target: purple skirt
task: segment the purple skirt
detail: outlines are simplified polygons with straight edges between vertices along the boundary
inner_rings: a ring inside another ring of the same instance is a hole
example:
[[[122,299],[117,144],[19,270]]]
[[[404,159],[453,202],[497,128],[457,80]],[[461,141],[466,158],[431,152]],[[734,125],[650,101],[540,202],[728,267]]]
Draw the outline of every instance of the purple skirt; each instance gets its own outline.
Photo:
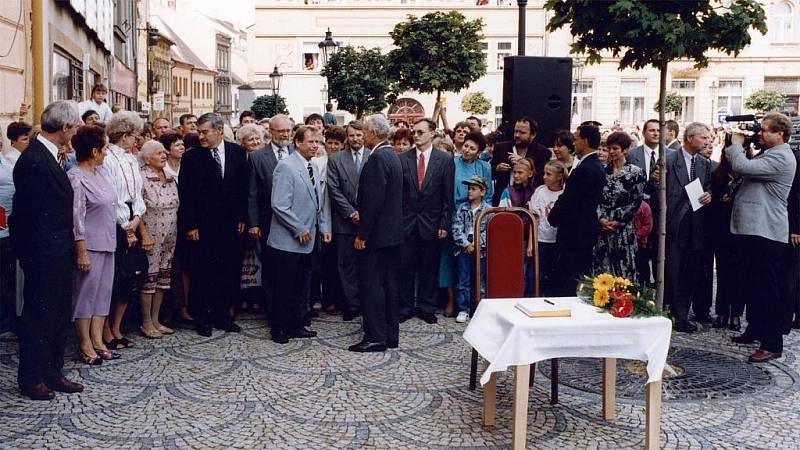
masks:
[[[73,282],[73,310],[72,319],[89,319],[94,316],[107,316],[109,312],[114,278],[114,252],[102,252],[88,251],[91,267],[87,274],[76,270]]]

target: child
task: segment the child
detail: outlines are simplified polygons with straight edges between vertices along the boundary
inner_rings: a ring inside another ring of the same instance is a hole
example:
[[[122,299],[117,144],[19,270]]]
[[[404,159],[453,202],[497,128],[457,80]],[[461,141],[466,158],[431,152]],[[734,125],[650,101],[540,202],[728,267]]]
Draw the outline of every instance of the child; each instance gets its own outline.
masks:
[[[452,232],[454,243],[454,254],[457,258],[458,276],[456,303],[459,312],[455,321],[462,324],[468,320],[470,311],[473,278],[475,265],[474,256],[476,250],[474,244],[474,221],[483,210],[489,206],[484,200],[487,190],[487,182],[482,176],[475,176],[461,182],[468,187],[466,201],[459,203],[452,224]],[[488,214],[483,220],[480,229],[480,251],[481,279],[481,295],[485,295],[485,270],[486,242],[485,229],[488,218]]]
[[[534,191],[533,181],[535,172],[532,160],[525,158],[520,158],[513,164],[511,178],[512,183],[502,192],[500,200],[498,204],[499,207],[516,207],[527,208]],[[533,280],[534,276],[531,266],[529,258],[533,256],[528,250],[528,239],[529,219],[524,217],[525,237],[523,245],[524,265],[524,292],[525,296],[532,296],[534,285]]]
[[[549,213],[559,196],[563,193],[564,185],[568,176],[565,164],[558,160],[552,160],[545,165],[543,178],[544,184],[536,189],[529,203],[529,208],[538,219],[539,275],[542,295],[551,295],[551,283],[552,275],[550,271],[554,270],[556,253],[555,246],[557,229],[549,224],[547,218]]]

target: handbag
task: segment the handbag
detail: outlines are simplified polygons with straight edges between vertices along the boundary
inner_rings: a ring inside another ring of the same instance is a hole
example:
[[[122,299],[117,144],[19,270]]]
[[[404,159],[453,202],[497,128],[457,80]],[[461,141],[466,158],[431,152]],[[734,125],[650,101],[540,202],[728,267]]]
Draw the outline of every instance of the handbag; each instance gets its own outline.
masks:
[[[141,249],[140,244],[131,247],[127,247],[127,240],[125,231],[119,225],[117,228],[117,249],[115,256],[114,289],[118,293],[134,291],[140,284],[144,282],[147,276],[149,267],[149,262],[147,256]],[[129,208],[130,219],[133,219],[132,203],[126,202]]]

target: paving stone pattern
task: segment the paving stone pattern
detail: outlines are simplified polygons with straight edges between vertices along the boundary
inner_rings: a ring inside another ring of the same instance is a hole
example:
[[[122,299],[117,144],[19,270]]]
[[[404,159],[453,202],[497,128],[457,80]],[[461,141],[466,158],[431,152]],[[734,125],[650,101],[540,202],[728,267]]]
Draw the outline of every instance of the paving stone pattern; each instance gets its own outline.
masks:
[[[345,349],[360,338],[360,323],[324,315],[312,325],[320,333],[316,339],[294,340],[283,346],[272,343],[263,320],[247,315],[236,321],[245,329],[239,335],[216,331],[207,339],[185,329],[158,341],[135,337],[136,348],[122,351],[124,358],[93,368],[72,360],[76,344],[68,344],[67,376],[86,385],[84,394],[58,394],[53,402],[32,402],[20,396],[16,387],[17,345],[14,336],[0,337],[0,448],[105,448],[380,449],[497,449],[510,447],[512,371],[499,376],[497,428],[485,429],[481,426],[482,390],[467,390],[470,348],[461,337],[464,326],[442,317],[436,326],[414,319],[402,325],[400,349],[378,354],[352,354]],[[800,336],[796,331],[788,338],[783,359],[758,366],[743,362],[753,347],[729,344],[730,331],[705,329],[697,335],[674,335],[671,361],[682,373],[665,380],[661,442],[664,449],[800,448],[800,364],[797,358]],[[549,405],[549,364],[539,364],[530,397],[528,449],[612,449],[641,448],[644,435],[643,380],[636,362],[618,361],[617,420],[608,423],[601,419],[599,361],[566,359],[561,362],[560,405]]]

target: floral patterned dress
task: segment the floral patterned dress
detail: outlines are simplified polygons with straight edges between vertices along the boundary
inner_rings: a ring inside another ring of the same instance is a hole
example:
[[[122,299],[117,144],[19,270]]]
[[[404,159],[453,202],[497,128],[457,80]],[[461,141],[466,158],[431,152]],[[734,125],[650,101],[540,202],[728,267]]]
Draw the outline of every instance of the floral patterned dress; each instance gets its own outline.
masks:
[[[620,222],[620,226],[612,234],[603,230],[593,250],[593,272],[597,274],[605,272],[634,281],[637,277],[635,259],[637,247],[637,242],[635,230],[634,217],[643,199],[643,190],[646,179],[642,170],[635,165],[625,164],[618,173],[614,174],[612,163],[606,167],[607,175],[601,198],[597,211],[597,216],[612,221]]]
[[[167,176],[166,181],[162,181],[158,172],[148,166],[141,168],[144,182],[143,195],[146,211],[142,219],[148,231],[154,242],[154,248],[147,254],[149,264],[148,275],[141,292],[148,294],[154,293],[156,289],[170,290],[171,274],[171,266],[177,239],[177,213],[179,202],[177,186],[173,178]]]

